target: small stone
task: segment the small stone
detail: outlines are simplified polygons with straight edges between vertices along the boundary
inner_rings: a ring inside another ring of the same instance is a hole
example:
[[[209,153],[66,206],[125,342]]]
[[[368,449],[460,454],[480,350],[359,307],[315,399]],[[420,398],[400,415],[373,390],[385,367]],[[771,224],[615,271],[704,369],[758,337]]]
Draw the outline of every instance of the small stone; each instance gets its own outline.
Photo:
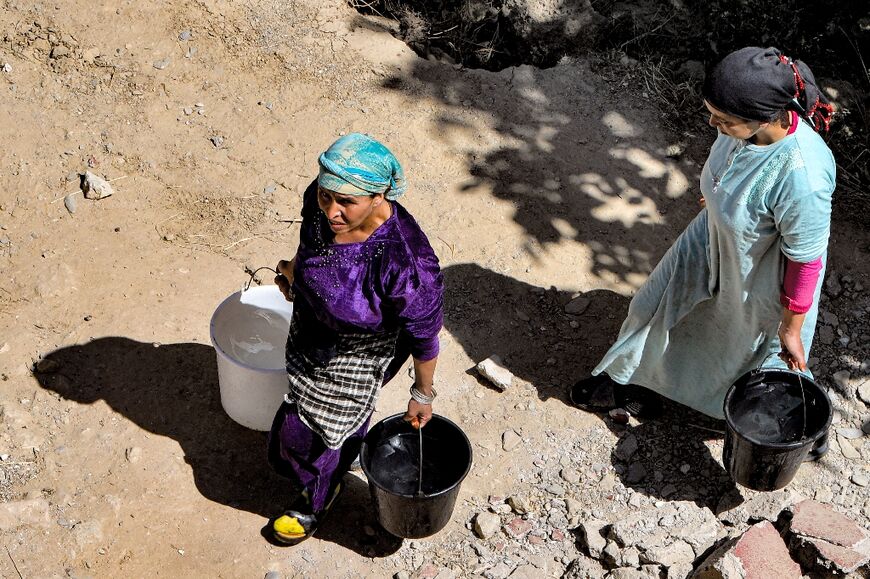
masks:
[[[64,205],[67,210],[70,214],[75,214],[77,207],[77,191],[69,194],[64,197]]]
[[[274,571],[270,571],[265,574],[264,579],[282,579],[282,576],[280,572]]]
[[[476,514],[473,525],[474,531],[481,539],[487,539],[493,536],[499,530],[501,523],[500,517],[494,513],[484,512]]]
[[[9,63],[2,63],[4,64],[0,65],[0,70],[5,73],[10,73],[14,70],[13,69],[12,65]]]
[[[860,454],[854,447],[847,438],[838,435],[837,439],[837,443],[843,456],[850,460],[857,460],[861,458]]]
[[[491,356],[477,364],[476,369],[482,375],[498,389],[504,391],[511,387],[513,380],[513,374],[503,366],[501,359],[496,354]]]
[[[545,486],[545,490],[549,493],[555,496],[560,497],[564,495],[565,491],[564,487],[559,485],[553,484]]]
[[[863,436],[862,430],[858,428],[837,428],[837,434],[845,438],[852,440],[860,438]]]
[[[58,45],[53,47],[50,54],[50,58],[57,59],[67,56],[71,53],[68,48],[62,45]]]
[[[192,114],[193,114],[193,109],[190,107],[184,107],[182,110],[183,113],[188,116]]]
[[[577,296],[570,301],[565,307],[565,312],[569,314],[575,315],[579,315],[586,311],[590,304],[591,303],[589,299],[583,296]]]
[[[870,405],[870,378],[859,385],[857,389],[857,395],[865,404]]]
[[[162,70],[168,67],[171,61],[172,60],[168,57],[156,61],[151,65],[158,70]]]
[[[274,193],[277,189],[277,185],[273,183],[271,183],[264,188],[264,194],[268,195]]]
[[[614,452],[617,458],[628,463],[637,451],[639,447],[637,439],[634,435],[629,433],[624,436],[620,439]]]
[[[858,486],[863,487],[867,487],[870,482],[870,476],[865,472],[857,472],[852,474],[851,479],[850,477],[851,482]]]
[[[93,318],[93,316],[89,314],[84,316],[83,320],[87,322],[91,321]]]
[[[582,511],[582,503],[574,498],[568,498],[564,499],[566,510],[569,516],[577,514]]]
[[[189,41],[192,37],[192,32],[189,30],[184,30],[179,33],[178,39],[184,42]]]
[[[219,148],[223,145],[224,141],[224,137],[223,137],[219,135],[216,135],[209,138],[215,148]]]
[[[125,450],[125,456],[126,460],[132,464],[138,463],[141,458],[142,450],[140,447],[130,447]]]
[[[87,199],[99,200],[110,196],[115,193],[108,181],[86,170],[81,186],[81,189]]]
[[[683,463],[679,468],[680,472],[683,474],[687,474],[691,471],[691,466],[687,463]]]
[[[502,444],[503,450],[509,452],[514,450],[522,443],[522,439],[518,433],[512,429],[505,431],[502,435]]]
[[[846,392],[851,390],[850,385],[850,381],[851,375],[848,370],[840,370],[842,371],[835,372],[832,377],[835,383],[840,389],[841,392]]]
[[[532,528],[532,523],[519,517],[516,517],[507,523],[504,528],[508,534],[516,538],[521,538],[530,532]]]
[[[528,503],[525,498],[520,496],[515,495],[508,498],[507,502],[511,509],[516,513],[521,515],[529,513],[529,507]]]
[[[580,473],[576,469],[568,468],[564,468],[560,471],[560,475],[562,479],[569,483],[575,484],[580,481]]]
[[[640,462],[635,462],[630,465],[628,471],[626,475],[626,482],[629,484],[635,484],[640,482],[644,480],[647,476],[647,472],[644,466]]]

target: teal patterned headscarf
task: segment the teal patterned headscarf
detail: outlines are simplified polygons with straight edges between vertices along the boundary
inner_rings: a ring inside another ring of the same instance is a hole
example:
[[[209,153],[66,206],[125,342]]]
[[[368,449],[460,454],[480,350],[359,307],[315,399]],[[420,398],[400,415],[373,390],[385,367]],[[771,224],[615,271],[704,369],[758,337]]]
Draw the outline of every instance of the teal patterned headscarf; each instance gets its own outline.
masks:
[[[335,141],[319,158],[320,172],[318,178],[318,184],[325,189],[346,195],[369,196],[380,193],[390,200],[395,200],[405,192],[407,185],[402,168],[395,156],[382,144],[376,140],[360,133],[351,133]]]

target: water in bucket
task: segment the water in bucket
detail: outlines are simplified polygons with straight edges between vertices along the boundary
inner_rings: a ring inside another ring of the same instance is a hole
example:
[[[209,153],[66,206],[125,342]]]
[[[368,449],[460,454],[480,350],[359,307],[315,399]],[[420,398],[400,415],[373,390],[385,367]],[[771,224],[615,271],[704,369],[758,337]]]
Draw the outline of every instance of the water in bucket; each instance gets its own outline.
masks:
[[[288,326],[286,319],[275,311],[253,307],[248,314],[248,318],[244,324],[239,324],[227,329],[226,339],[229,345],[229,354],[235,359],[256,368],[277,368],[283,367],[284,349],[287,338]]]
[[[413,495],[417,492],[419,477],[419,439],[416,433],[405,433],[395,435],[380,442],[373,451],[370,469],[384,484],[385,490],[399,495]],[[437,442],[426,436],[424,427],[424,440],[422,494],[433,494],[448,488],[457,478],[446,466],[450,460],[445,455],[444,450]]]
[[[735,426],[739,432],[762,443],[787,443],[799,440],[803,437],[806,424],[806,409],[800,384],[790,384],[779,381],[765,381],[745,391],[742,397],[734,403],[732,410]]]

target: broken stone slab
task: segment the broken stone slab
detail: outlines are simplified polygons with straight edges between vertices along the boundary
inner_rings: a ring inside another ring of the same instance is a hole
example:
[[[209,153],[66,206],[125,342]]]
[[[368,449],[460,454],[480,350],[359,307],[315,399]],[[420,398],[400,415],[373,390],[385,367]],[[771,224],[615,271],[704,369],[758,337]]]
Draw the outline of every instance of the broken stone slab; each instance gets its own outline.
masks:
[[[499,390],[504,391],[512,386],[514,375],[504,367],[501,359],[496,355],[492,355],[477,364],[476,369],[483,376]]]
[[[683,540],[691,546],[697,558],[719,539],[720,523],[708,509],[697,509],[694,504],[674,501],[659,508],[650,508],[614,522],[608,529],[608,537],[613,539],[623,546],[636,546],[643,552],[655,547],[666,546],[678,539]],[[666,520],[674,520],[672,526],[659,524]]]
[[[113,189],[108,181],[86,170],[81,186],[81,189],[85,197],[89,199],[99,200],[110,196],[114,193]]]
[[[777,531],[769,521],[763,521],[754,525],[738,537],[727,540],[706,559],[702,562],[690,579],[745,579],[749,577],[787,579],[801,579],[802,575],[801,567],[790,557],[788,549]]]
[[[786,531],[789,542],[789,547],[796,559],[809,569],[821,573],[849,574],[870,561],[870,534],[850,518],[836,511],[830,506],[811,500],[804,500],[792,507],[793,516]]]
[[[720,512],[717,516],[719,520],[732,526],[740,526],[745,523],[753,523],[765,520],[772,522],[776,522],[783,511],[803,498],[799,493],[787,488],[775,491],[762,493],[755,493],[751,491],[743,491],[742,495],[749,495],[737,506]],[[724,496],[719,508],[721,510],[724,500]]]

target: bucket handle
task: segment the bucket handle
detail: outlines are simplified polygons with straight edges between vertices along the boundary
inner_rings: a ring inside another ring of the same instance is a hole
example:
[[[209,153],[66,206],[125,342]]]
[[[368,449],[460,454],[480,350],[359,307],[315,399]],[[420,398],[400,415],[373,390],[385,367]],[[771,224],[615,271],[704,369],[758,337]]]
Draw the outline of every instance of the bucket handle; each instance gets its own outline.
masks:
[[[279,273],[275,268],[268,266],[263,266],[258,268],[257,268],[250,272],[250,276],[248,280],[243,285],[243,292],[248,291],[255,277],[258,272],[265,269],[277,274]]]
[[[803,415],[802,417],[801,440],[806,436],[807,420],[806,397],[802,374],[800,371],[795,372],[798,378],[800,389],[802,404],[801,406]],[[755,370],[755,372],[759,372],[763,371],[764,365],[772,356],[779,355],[779,352],[772,352],[766,356]]]

